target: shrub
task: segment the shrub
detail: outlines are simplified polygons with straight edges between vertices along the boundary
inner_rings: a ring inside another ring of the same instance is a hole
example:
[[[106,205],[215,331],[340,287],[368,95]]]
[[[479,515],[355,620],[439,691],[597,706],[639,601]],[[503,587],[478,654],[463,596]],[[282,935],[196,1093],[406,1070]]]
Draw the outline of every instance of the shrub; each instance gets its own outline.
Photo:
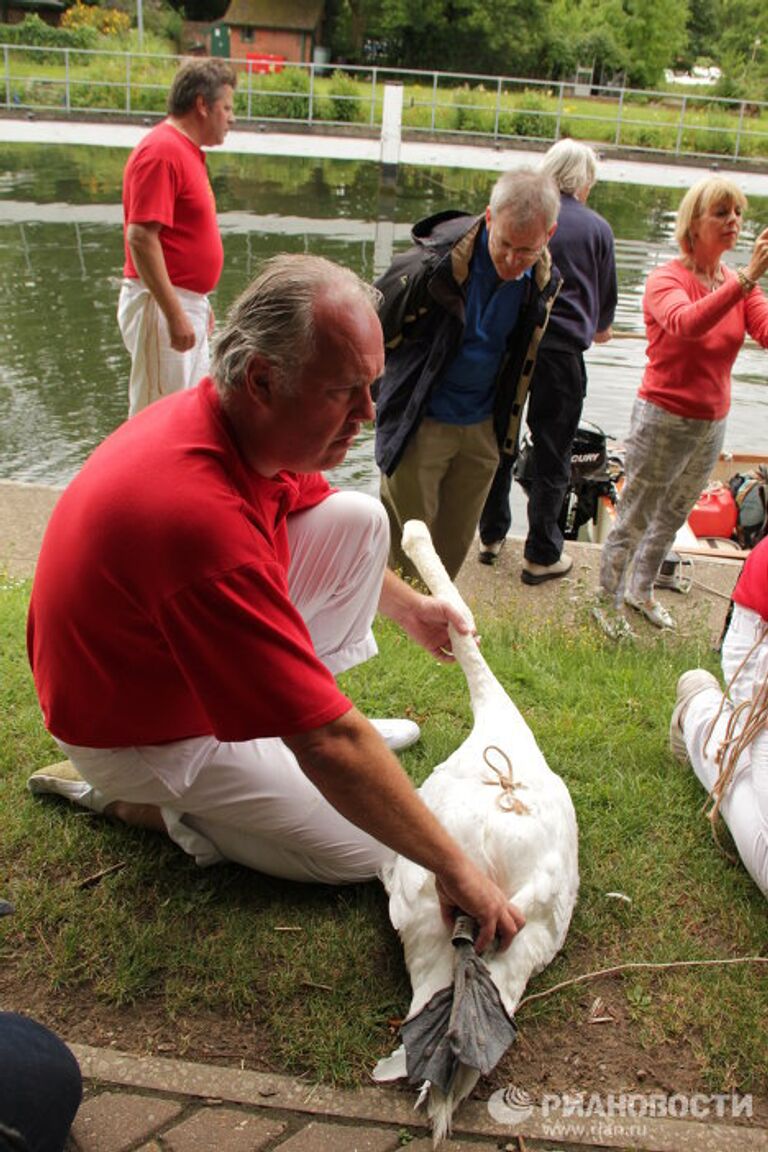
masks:
[[[737,78],[733,73],[724,71],[718,80],[714,88],[715,95],[730,100],[737,99],[742,99],[745,95],[745,85],[743,80]]]
[[[14,80],[12,87],[12,101],[14,105],[25,107],[25,106],[46,109],[55,109],[63,107],[65,103],[65,88],[63,83],[58,81],[20,80]]]
[[[250,94],[251,116],[255,118],[276,119],[306,119],[309,114],[309,97],[310,79],[308,71],[296,68],[288,68],[283,72],[254,78],[250,73],[248,79],[248,87],[241,85],[237,89],[240,102]]]
[[[489,135],[493,133],[495,120],[495,110],[481,103],[481,94],[463,88],[455,90],[452,101],[456,111],[456,130],[463,132]]]
[[[630,123],[626,123],[622,126],[620,144],[626,147],[635,147],[660,151],[667,151],[674,147],[675,141],[675,134],[674,129],[662,126],[644,125],[637,126]]]
[[[101,36],[121,36],[127,34],[131,26],[131,20],[127,13],[116,9],[99,7],[82,3],[76,0],[75,4],[65,12],[61,19],[60,28],[73,29],[88,28],[93,29]]]
[[[330,114],[327,118],[342,123],[362,122],[365,118],[365,108],[361,100],[361,85],[348,74],[342,71],[335,71],[331,77],[328,90]]]
[[[85,83],[74,82],[70,86],[70,100],[72,109],[123,110],[123,92],[109,86],[102,86],[96,85],[91,82]]]
[[[728,132],[714,130],[710,127],[700,126],[698,127],[685,129],[681,136],[680,148],[682,152],[691,152],[703,154],[735,155],[735,136]]]
[[[431,105],[427,102],[412,102],[404,104],[403,110],[403,127],[421,130],[431,130],[433,126],[433,117]],[[457,129],[457,116],[455,107],[440,103],[436,110],[434,120],[434,128],[438,131],[451,131]]]
[[[0,43],[47,48],[76,48],[85,49],[94,48],[98,40],[98,34],[95,29],[88,27],[66,28],[55,28],[47,24],[37,15],[27,15],[21,23],[10,25],[0,24]],[[38,61],[49,60],[59,62],[61,57],[59,52],[29,53],[29,57]]]
[[[499,128],[500,134],[545,139],[551,139],[554,135],[554,116],[547,111],[546,104],[536,92],[524,91],[518,99],[512,112],[503,114],[500,118]]]

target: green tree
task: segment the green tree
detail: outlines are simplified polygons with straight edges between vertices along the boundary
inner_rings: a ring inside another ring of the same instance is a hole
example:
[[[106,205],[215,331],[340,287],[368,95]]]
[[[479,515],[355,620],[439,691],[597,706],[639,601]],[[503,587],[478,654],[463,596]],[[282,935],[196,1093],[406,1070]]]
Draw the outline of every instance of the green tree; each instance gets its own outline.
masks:
[[[688,41],[687,24],[689,12],[688,0],[625,0],[626,22],[626,38],[628,53],[628,78],[630,83],[640,87],[651,88],[659,84],[664,68],[670,66],[678,55],[685,50]]]
[[[542,74],[556,79],[572,77],[577,68],[592,68],[595,83],[602,84],[625,72],[629,61],[625,37],[626,19],[622,0],[554,0],[549,9],[547,35],[544,42],[540,66]]]
[[[716,61],[723,71],[724,76],[719,88],[722,94],[763,100],[768,97],[768,8],[759,0],[718,0],[717,5],[719,57]]]
[[[545,0],[386,0],[330,0],[328,11],[333,52],[356,62],[363,61],[365,40],[377,41],[384,50],[384,62],[394,66],[460,72],[529,75],[536,69],[547,27]]]
[[[687,51],[679,62],[687,68],[691,68],[698,60],[706,59],[718,62],[719,49],[718,12],[719,4],[717,0],[690,0],[690,10],[688,24],[688,40]]]
[[[764,99],[768,77],[768,4],[763,0],[495,0],[328,0],[326,12],[329,30],[328,39],[333,55],[360,64],[370,58],[365,45],[375,45],[379,62],[398,67],[554,79],[571,78],[578,67],[592,68],[595,84],[605,84],[620,76],[633,85],[652,89],[661,85],[664,68],[694,64],[698,59],[709,58],[726,72],[721,94]],[[220,0],[189,0],[204,7]]]

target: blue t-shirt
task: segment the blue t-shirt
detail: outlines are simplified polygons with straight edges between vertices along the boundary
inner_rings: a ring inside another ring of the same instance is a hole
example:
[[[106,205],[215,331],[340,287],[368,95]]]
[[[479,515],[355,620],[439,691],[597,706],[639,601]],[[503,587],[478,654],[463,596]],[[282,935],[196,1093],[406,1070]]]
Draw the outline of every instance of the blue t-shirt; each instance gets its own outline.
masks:
[[[518,280],[504,281],[499,278],[488,251],[487,227],[483,224],[476,243],[470,267],[465,314],[465,330],[461,346],[452,361],[448,364],[429,401],[426,415],[445,423],[464,426],[478,423],[492,415],[495,403],[495,382],[510,334],[516,326],[530,268]]]

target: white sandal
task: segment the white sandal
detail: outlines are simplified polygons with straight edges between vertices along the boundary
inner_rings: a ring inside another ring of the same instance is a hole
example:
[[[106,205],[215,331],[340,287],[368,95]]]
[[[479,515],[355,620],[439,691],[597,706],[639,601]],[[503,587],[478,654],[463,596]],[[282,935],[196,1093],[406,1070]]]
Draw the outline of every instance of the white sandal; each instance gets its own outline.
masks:
[[[634,640],[636,636],[629,623],[615,603],[615,597],[604,589],[600,588],[597,592],[591,610],[591,614],[605,634],[611,639],[616,641],[625,640]]]
[[[624,598],[625,604],[642,614],[651,624],[660,629],[676,629],[676,623],[673,617],[662,604],[653,598],[644,601],[625,591]]]

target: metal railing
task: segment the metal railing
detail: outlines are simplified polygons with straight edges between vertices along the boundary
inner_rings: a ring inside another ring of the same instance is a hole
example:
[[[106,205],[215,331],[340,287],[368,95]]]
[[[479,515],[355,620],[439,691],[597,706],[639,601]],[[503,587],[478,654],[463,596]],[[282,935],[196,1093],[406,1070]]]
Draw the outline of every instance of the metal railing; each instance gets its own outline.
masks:
[[[609,147],[690,159],[768,160],[768,103],[715,97],[699,93],[612,88],[494,76],[322,64],[289,64],[283,69],[261,72],[259,62],[232,60],[242,75],[236,92],[236,112],[240,122],[311,127],[316,125],[370,131],[380,129],[384,83],[398,82],[405,85],[402,130],[413,135],[461,137],[480,143],[530,142],[548,144],[566,135]],[[0,84],[0,110],[96,116],[163,116],[167,91],[181,57],[3,44]]]

